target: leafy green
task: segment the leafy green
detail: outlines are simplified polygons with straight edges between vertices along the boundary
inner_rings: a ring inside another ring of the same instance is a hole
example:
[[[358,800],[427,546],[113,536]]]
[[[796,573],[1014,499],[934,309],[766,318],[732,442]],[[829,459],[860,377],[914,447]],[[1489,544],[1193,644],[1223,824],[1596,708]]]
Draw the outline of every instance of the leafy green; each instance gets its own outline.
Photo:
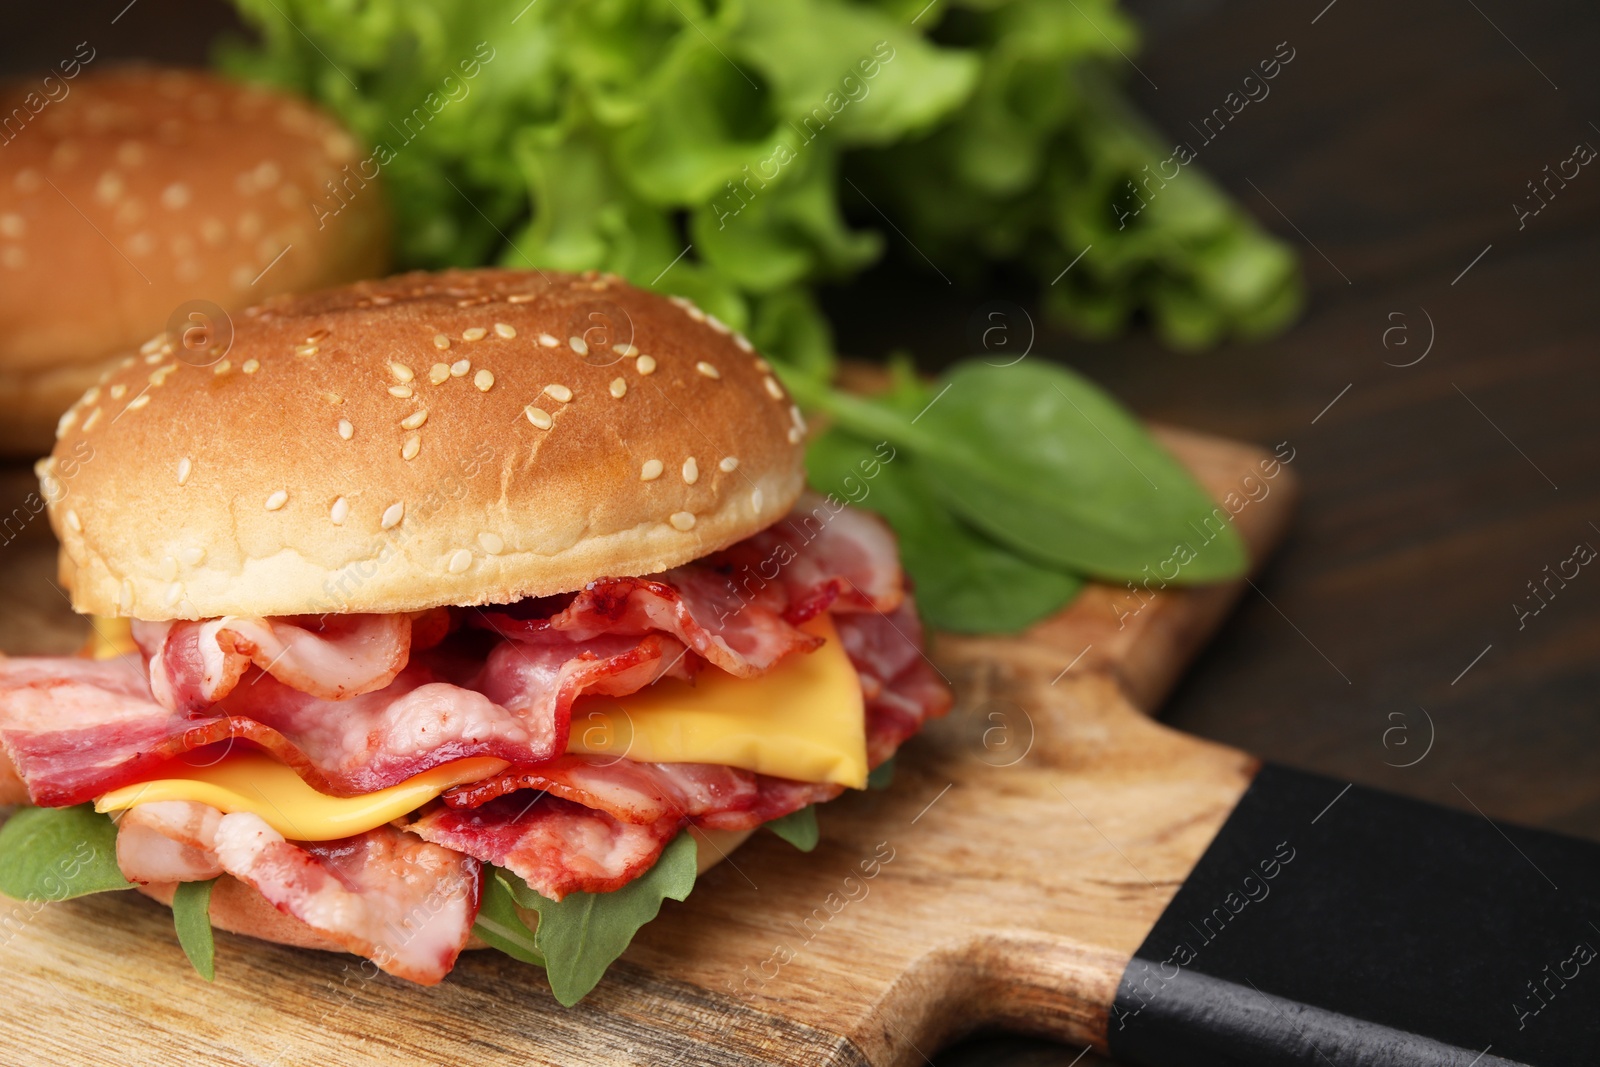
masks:
[[[869,772],[867,789],[880,790],[889,788],[895,775],[895,757],[890,758]]]
[[[544,967],[547,963],[536,947],[536,936],[524,923],[518,911],[512,888],[513,884],[526,888],[515,875],[491,866],[485,866],[480,910],[473,933],[490,946],[522,962]]]
[[[860,465],[875,453],[873,444],[836,427],[817,436],[807,448],[808,481],[816,488],[845,496],[842,486],[863,485],[866,493],[848,497],[885,518],[898,535],[902,563],[916,581],[917,604],[926,623],[951,632],[1015,633],[1050,615],[1071,600],[1083,585],[1082,579],[1071,572],[1036,563],[995,542],[951,512],[926,485],[916,459],[906,453],[879,467],[876,477],[865,481]]]
[[[608,968],[626,948],[639,928],[655,918],[664,899],[685,900],[692,890],[697,873],[697,847],[690,833],[681,833],[668,844],[651,870],[615,891],[597,894],[574,892],[559,902],[548,900],[511,875],[500,872],[505,887],[519,906],[537,911],[540,917],[535,934],[535,948],[543,957],[554,997],[566,1007],[578,1003],[600,980]]]
[[[181,946],[195,970],[208,982],[214,981],[214,938],[209,913],[209,906],[215,879],[181,883],[175,889],[171,905],[177,934]]]
[[[116,828],[110,817],[95,812],[90,804],[66,808],[23,807],[12,814],[0,830],[0,893],[18,900],[39,901],[58,901],[101,892],[133,888],[120,872],[115,851]]]
[[[811,805],[764,823],[765,827],[800,851],[809,853],[814,850],[820,839],[820,832],[816,816],[815,805]]]
[[[1082,576],[1176,584],[1208,583],[1238,576],[1249,560],[1228,515],[1134,417],[1086,379],[1056,365],[1032,361],[1001,367],[974,361],[958,365],[926,389],[900,381],[883,399],[841,395],[793,375],[788,378],[802,400],[824,409],[836,422],[808,448],[808,474],[812,485],[882,514],[899,535],[903,563],[914,579],[924,617],[939,628],[976,632],[1013,632],[1054,612],[1081,589]]]
[[[1052,313],[1086,334],[1107,334],[1144,313],[1171,343],[1189,347],[1278,327],[1299,307],[1295,261],[1189,163],[1128,223],[1125,203],[1173,151],[1127,103],[1106,71],[1125,72],[1138,35],[1113,0],[986,0],[962,4],[833,1],[487,0],[441,4],[434,0],[234,0],[260,41],[231,43],[217,57],[227,71],[308,94],[343,120],[377,161],[397,216],[396,239],[403,266],[506,264],[607,271],[693,299],[780,360],[826,381],[833,348],[811,290],[820,282],[852,275],[890,249],[921,267],[924,254],[949,274],[1003,259],[1031,266]]]

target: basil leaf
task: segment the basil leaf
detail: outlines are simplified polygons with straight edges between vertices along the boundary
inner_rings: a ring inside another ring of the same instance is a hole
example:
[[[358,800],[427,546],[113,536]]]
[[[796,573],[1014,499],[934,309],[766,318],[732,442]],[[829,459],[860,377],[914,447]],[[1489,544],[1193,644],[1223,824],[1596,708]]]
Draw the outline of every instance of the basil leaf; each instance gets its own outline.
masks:
[[[895,758],[891,757],[869,772],[867,788],[873,790],[881,790],[889,788],[895,775]]]
[[[214,936],[209,914],[209,905],[216,878],[206,881],[182,882],[176,887],[171,905],[179,943],[195,970],[208,982],[214,981]]]
[[[885,449],[835,427],[813,439],[805,458],[811,485],[883,515],[898,536],[902,564],[914,580],[919,611],[927,624],[946,631],[969,633],[1013,633],[1055,613],[1081,591],[1083,580],[1072,573],[1018,555],[953,515],[923,478],[909,450]]]
[[[480,909],[472,932],[487,944],[519,961],[543,967],[546,961],[537,950],[535,933],[526,926],[518,912],[511,884],[522,885],[515,876],[485,864]]]
[[[800,851],[810,853],[819,842],[820,832],[816,817],[815,805],[808,806],[765,823],[765,827]]]
[[[1006,368],[966,362],[943,378],[948,390],[921,415],[919,428],[932,447],[917,446],[917,458],[925,463],[928,483],[961,517],[999,541],[1040,560],[1107,578],[1130,579],[1154,576],[1166,582],[1199,583],[1233,578],[1244,572],[1249,559],[1228,514],[1126,409],[1089,381],[1061,367],[1032,360]]]
[[[22,901],[59,901],[100,892],[133,888],[122,875],[116,860],[116,828],[110,817],[95,812],[90,804],[66,808],[21,807],[0,829],[0,893]]]
[[[506,885],[518,905],[537,911],[541,917],[535,933],[535,946],[543,956],[552,991],[562,1006],[573,1006],[596,985],[643,925],[655,918],[664,899],[684,900],[693,888],[697,871],[697,849],[694,837],[685,831],[671,840],[649,872],[610,893],[572,893],[559,902],[548,900],[514,877],[506,877]]]

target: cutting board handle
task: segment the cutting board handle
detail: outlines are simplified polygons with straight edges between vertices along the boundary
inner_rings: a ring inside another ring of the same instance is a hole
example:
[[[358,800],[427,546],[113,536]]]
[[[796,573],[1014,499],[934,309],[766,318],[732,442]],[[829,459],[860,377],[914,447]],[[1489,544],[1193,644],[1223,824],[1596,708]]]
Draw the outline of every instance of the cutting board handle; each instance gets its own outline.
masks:
[[[1267,764],[1125,969],[1110,1009],[1106,1044],[1117,1059],[1147,1067],[1278,1067],[1282,1065],[1389,1067],[1421,1063],[1465,1067],[1523,1063],[1549,1067],[1582,1067],[1600,1062],[1600,845],[1550,833],[1496,824],[1482,817]]]

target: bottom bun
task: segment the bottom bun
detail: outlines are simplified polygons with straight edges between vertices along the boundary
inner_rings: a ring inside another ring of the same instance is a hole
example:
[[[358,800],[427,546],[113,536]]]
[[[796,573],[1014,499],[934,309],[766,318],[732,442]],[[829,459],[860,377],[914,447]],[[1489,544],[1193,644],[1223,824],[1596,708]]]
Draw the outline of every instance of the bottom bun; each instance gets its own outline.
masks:
[[[210,900],[210,916],[213,928],[294,947],[340,952],[346,951],[341,945],[294,917],[280,911],[254,888],[227,875],[217,878]],[[703,873],[718,863],[747,839],[755,830],[703,830],[691,827],[689,831],[699,842],[698,872]],[[142,894],[170,907],[177,883],[166,882],[135,886]],[[539,917],[536,912],[518,909],[530,930],[535,928]],[[466,945],[469,950],[489,947],[473,936]]]

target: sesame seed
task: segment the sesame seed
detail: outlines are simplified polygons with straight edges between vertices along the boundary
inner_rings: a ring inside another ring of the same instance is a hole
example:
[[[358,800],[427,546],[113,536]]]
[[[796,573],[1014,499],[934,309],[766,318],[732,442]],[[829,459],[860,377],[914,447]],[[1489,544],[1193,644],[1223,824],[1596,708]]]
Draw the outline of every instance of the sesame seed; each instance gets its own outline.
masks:
[[[568,343],[571,349],[580,356],[587,356],[589,349],[587,343],[583,338],[575,336],[569,337]]]
[[[159,364],[164,356],[164,351],[160,350],[145,355],[145,363],[152,366]]]
[[[478,327],[473,327],[463,331],[461,336],[463,341],[471,342],[479,340],[485,336],[487,332],[484,328]]]
[[[502,538],[492,532],[483,532],[478,535],[478,542],[485,552],[491,555],[497,555],[503,552],[505,546]]]
[[[476,388],[482,392],[487,392],[493,387],[495,380],[493,373],[486,369],[480,369],[474,376],[473,382]]]
[[[758,513],[762,510],[763,500],[763,493],[759,488],[752,491],[751,498],[751,502],[753,510]]]
[[[669,521],[674,528],[682,532],[686,532],[694,527],[696,519],[693,513],[687,512],[677,512],[670,516]]]
[[[566,403],[570,402],[573,396],[571,389],[564,385],[556,383],[552,383],[545,387],[544,392],[560,403]]]
[[[180,486],[186,484],[190,477],[192,472],[192,461],[190,457],[184,456],[179,461],[177,467],[177,481]]]
[[[468,359],[461,359],[452,364],[449,369],[452,377],[462,377],[466,375],[471,368],[471,361]]]
[[[213,367],[213,372],[215,376],[221,376],[227,374],[232,368],[231,361],[224,359]]]
[[[317,355],[319,351],[318,345],[312,344],[302,344],[295,347],[294,351],[295,355],[302,357],[308,357]]]
[[[472,560],[472,555],[469,549],[458,549],[451,556],[448,563],[448,569],[451,574],[458,574],[464,572],[470,567]]]
[[[77,415],[77,408],[70,408],[62,414],[58,420],[56,431],[56,436],[59,440],[72,425],[76,421]]]
[[[330,510],[330,521],[335,525],[342,525],[347,517],[349,510],[348,501],[341,495],[334,502]]]
[[[126,410],[137,410],[142,408],[150,402],[150,396],[146,393],[142,393],[129,402]]]
[[[733,335],[734,342],[738,348],[747,353],[753,352],[753,344],[741,333],[735,332]]]
[[[691,456],[684,463],[682,467],[682,475],[686,484],[693,485],[698,481],[699,471],[696,459]]]
[[[627,386],[624,378],[618,377],[613,380],[610,384],[609,389],[611,395],[616,398],[621,398],[627,393]]]
[[[448,365],[443,363],[436,363],[430,368],[429,375],[429,379],[431,383],[437,385],[442,383],[450,377],[450,369]]]
[[[413,389],[410,385],[400,384],[388,387],[388,391],[391,396],[402,399],[407,399],[412,397],[414,393]]]
[[[791,427],[788,432],[787,437],[790,444],[799,444],[804,435],[797,427]]]
[[[660,459],[649,459],[642,466],[639,478],[643,481],[653,481],[663,473],[664,465]]]
[[[513,304],[521,304],[533,301],[537,298],[537,294],[531,293],[522,293],[518,294],[512,294],[507,297],[507,302]]]
[[[246,374],[255,374],[260,368],[260,364],[258,360],[252,358],[246,361],[241,367],[242,372]]]
[[[158,351],[163,345],[165,341],[165,334],[160,334],[143,343],[139,349],[140,355],[147,356],[154,352]]]
[[[383,513],[381,519],[381,527],[385,530],[391,529],[402,521],[404,514],[404,503],[396,502],[388,507]]]
[[[635,364],[637,371],[642,375],[649,375],[655,371],[657,364],[654,358],[646,354],[638,357]]]
[[[705,322],[707,319],[707,314],[692,303],[687,305],[684,309],[691,319],[698,322]]]
[[[731,328],[713,315],[707,315],[705,320],[710,327],[718,333],[725,335],[731,333]]]
[[[719,464],[719,469],[724,472],[730,473],[737,469],[739,462],[737,457],[729,456],[722,459]]]
[[[81,397],[81,403],[88,405],[96,403],[100,395],[100,386],[93,386]]]
[[[791,405],[789,411],[792,421],[795,427],[804,433],[806,429],[806,424],[798,405]]]
[[[345,440],[350,440],[353,436],[353,424],[347,419],[340,419],[337,424],[337,431],[339,436]]]
[[[508,339],[513,338],[517,335],[514,327],[509,324],[501,322],[496,322],[493,328],[497,336]]]
[[[124,578],[121,585],[119,603],[123,610],[127,610],[131,608],[133,600],[133,587],[131,579]]]
[[[182,594],[182,588],[181,583],[174,581],[169,586],[165,598],[165,602],[168,606],[175,604],[180,598]]]
[[[177,577],[178,567],[178,562],[176,558],[170,555],[163,557],[160,569],[160,574],[162,578],[168,581],[172,581]]]
[[[538,341],[542,346],[551,348],[559,346],[559,339],[548,333],[542,333],[538,335]]]
[[[421,408],[401,420],[400,426],[405,429],[410,430],[414,430],[422,426],[427,420],[429,412],[427,408]]]
[[[86,433],[94,428],[101,416],[102,410],[97,407],[92,409],[90,413],[85,419],[82,426],[82,431]]]
[[[433,343],[436,349],[443,350],[450,348],[450,339],[445,335],[441,333],[433,336]]]
[[[397,362],[391,362],[389,365],[391,372],[398,381],[403,382],[411,382],[414,378],[414,373],[410,367],[405,364]]]
[[[66,513],[66,523],[73,532],[81,532],[82,528],[81,520],[75,511],[69,509]]]
[[[720,373],[715,366],[705,361],[699,361],[696,365],[697,371],[704,376],[713,380],[720,379]]]
[[[531,404],[524,409],[528,421],[538,428],[547,430],[551,428],[553,424],[552,418],[547,412]]]
[[[108,391],[110,398],[114,400],[120,399],[126,394],[127,388],[126,384],[118,383],[110,387]]]
[[[755,364],[758,370],[765,374],[770,374],[772,370],[771,366],[764,358],[756,357]]]
[[[415,433],[408,435],[403,444],[401,452],[402,458],[408,461],[415,458],[420,450],[420,435]]]
[[[639,353],[639,349],[634,345],[630,343],[612,344],[613,351],[625,358],[631,358]]]
[[[289,496],[285,490],[279,489],[270,494],[266,499],[265,504],[266,511],[276,511],[283,507],[286,503]]]
[[[182,551],[181,558],[184,564],[191,567],[199,566],[206,558],[205,548],[198,546],[189,546]]]

